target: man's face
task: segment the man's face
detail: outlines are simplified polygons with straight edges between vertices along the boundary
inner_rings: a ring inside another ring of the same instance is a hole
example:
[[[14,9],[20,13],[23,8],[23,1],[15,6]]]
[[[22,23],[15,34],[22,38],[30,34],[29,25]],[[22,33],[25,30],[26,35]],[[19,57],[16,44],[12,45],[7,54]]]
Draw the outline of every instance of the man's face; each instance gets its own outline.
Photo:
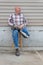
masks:
[[[15,13],[18,14],[20,14],[21,10],[19,7],[16,7],[15,9]]]

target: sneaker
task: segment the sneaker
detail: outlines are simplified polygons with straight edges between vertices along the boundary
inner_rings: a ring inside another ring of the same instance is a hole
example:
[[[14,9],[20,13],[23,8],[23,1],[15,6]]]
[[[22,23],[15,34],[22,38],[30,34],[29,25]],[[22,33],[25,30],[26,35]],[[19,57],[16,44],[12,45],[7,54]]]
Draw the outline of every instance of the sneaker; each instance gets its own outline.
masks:
[[[19,49],[16,49],[15,51],[15,55],[17,56],[21,56],[20,55]]]
[[[22,37],[28,38],[30,36],[28,35],[22,31],[19,32],[24,36]]]

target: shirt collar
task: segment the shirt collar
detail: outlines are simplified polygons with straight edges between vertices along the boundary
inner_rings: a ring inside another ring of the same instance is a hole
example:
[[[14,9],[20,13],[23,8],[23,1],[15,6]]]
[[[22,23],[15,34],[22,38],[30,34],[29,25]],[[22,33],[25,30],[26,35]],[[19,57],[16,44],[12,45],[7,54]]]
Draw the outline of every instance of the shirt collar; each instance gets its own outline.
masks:
[[[20,15],[22,13],[16,14],[15,12],[15,15]]]

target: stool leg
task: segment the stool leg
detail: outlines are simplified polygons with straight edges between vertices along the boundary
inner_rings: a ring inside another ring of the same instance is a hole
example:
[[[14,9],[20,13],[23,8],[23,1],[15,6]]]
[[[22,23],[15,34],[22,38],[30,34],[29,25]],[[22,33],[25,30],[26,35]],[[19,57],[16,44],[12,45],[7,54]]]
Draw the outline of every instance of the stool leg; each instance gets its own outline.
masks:
[[[22,36],[20,32],[19,33],[19,46],[22,47]]]
[[[12,48],[14,48],[14,43],[12,43]]]

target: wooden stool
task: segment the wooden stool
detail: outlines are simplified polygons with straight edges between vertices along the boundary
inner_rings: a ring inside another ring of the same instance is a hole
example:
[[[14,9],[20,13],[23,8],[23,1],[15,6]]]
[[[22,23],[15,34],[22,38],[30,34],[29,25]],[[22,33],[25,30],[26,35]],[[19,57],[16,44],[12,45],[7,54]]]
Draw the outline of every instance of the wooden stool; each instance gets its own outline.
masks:
[[[22,36],[20,32],[19,33],[19,47],[22,47]]]
[[[19,46],[21,49],[22,45],[22,36],[20,32],[18,33],[19,37]],[[14,42],[12,45],[12,48],[14,48]]]

